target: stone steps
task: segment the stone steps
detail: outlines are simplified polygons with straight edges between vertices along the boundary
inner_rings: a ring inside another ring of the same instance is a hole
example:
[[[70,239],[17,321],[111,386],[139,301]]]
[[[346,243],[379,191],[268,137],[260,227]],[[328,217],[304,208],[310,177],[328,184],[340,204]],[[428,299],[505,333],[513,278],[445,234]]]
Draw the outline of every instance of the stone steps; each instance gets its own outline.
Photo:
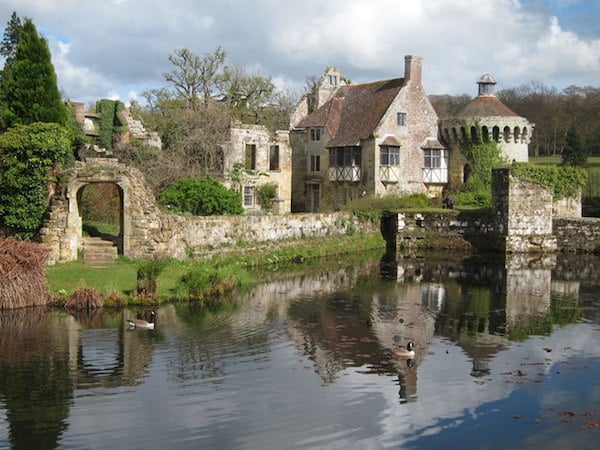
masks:
[[[113,264],[116,260],[118,256],[118,250],[113,242],[96,237],[86,237],[82,239],[83,243],[83,252],[84,262],[88,265],[94,267],[104,267]]]

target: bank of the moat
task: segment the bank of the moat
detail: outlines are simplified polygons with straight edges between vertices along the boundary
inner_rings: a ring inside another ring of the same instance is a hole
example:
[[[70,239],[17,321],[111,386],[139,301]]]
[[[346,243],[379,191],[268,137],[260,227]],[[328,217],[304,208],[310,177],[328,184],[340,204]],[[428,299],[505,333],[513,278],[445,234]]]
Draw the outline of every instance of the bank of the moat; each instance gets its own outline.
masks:
[[[89,158],[84,162],[77,162],[70,174],[69,180],[62,196],[54,195],[50,214],[41,232],[42,241],[50,251],[49,263],[75,261],[83,247],[82,222],[78,206],[78,196],[86,185],[96,183],[112,183],[117,186],[120,197],[120,234],[116,242],[121,255],[135,259],[166,257],[181,259],[203,255],[216,249],[230,249],[251,243],[275,243],[287,240],[308,238],[319,239],[329,236],[361,232],[368,233],[383,232],[389,250],[419,244],[427,233],[429,246],[436,248],[464,248],[514,253],[542,253],[562,251],[595,252],[600,246],[600,221],[595,219],[581,219],[581,198],[554,201],[551,193],[540,185],[511,176],[510,169],[494,170],[493,201],[492,211],[487,213],[472,213],[449,211],[443,213],[385,214],[381,224],[360,219],[349,212],[202,217],[165,214],[159,208],[140,171],[108,158]]]

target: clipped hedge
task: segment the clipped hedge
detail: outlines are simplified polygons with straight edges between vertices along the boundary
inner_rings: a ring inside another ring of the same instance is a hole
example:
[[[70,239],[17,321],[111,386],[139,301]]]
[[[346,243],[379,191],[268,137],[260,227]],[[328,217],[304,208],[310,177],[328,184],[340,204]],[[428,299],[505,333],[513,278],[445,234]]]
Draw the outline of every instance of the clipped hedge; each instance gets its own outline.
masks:
[[[540,166],[528,163],[516,162],[511,165],[511,175],[524,180],[541,185],[550,191],[553,195],[555,200],[565,198],[577,194],[587,183],[588,174],[585,169],[571,166]]]

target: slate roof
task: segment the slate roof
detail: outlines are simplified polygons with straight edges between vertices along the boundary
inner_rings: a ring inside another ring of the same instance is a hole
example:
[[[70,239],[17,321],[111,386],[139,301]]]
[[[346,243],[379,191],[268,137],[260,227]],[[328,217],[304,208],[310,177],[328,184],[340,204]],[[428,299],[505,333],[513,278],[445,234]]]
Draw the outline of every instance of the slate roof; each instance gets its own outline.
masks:
[[[345,86],[339,88],[331,99],[315,111],[300,121],[298,127],[302,128],[311,127],[325,127],[331,137],[327,147],[358,146],[361,140],[370,138],[385,113],[400,90],[404,85],[404,78],[399,78],[369,83]]]
[[[488,117],[499,116],[510,116],[519,117],[519,115],[513,111],[499,100],[495,95],[485,95],[483,96],[479,96],[475,98],[462,110],[454,117],[459,118]]]

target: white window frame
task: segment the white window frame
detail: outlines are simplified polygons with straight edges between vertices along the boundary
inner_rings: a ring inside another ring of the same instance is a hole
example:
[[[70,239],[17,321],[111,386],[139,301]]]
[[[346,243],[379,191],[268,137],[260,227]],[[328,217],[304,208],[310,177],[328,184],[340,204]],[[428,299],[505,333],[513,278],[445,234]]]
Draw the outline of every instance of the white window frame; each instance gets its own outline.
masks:
[[[243,191],[243,203],[244,207],[250,208],[255,206],[255,190],[254,186],[244,186]]]

